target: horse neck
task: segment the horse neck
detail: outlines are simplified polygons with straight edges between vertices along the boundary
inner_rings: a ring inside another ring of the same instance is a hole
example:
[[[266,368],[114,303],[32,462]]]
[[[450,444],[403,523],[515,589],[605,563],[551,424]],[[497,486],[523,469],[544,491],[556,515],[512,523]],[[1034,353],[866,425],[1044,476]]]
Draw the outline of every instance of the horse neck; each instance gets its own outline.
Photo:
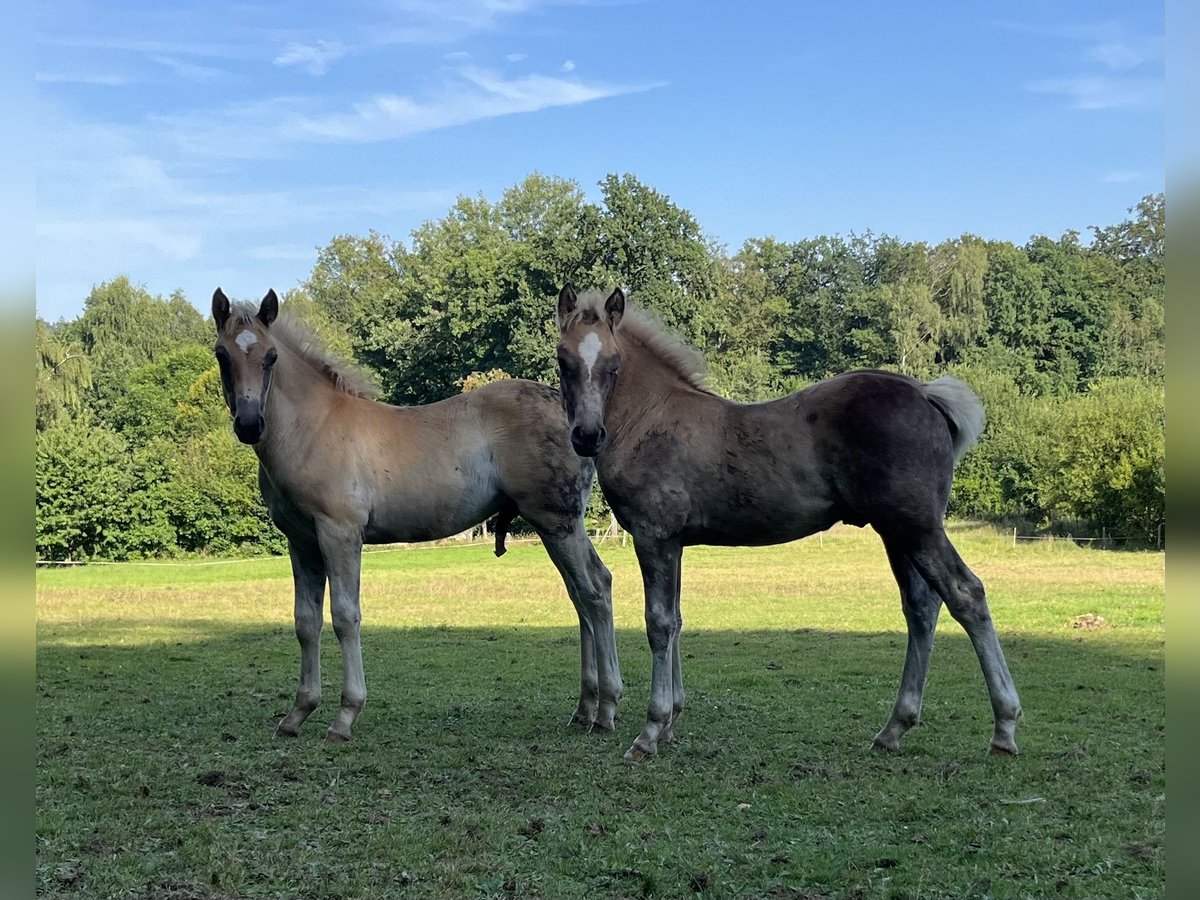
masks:
[[[677,370],[635,338],[625,336],[618,339],[621,356],[621,371],[616,380],[607,405],[606,418],[610,428],[632,423],[650,411],[660,410],[670,397],[681,392],[692,393],[696,390]]]
[[[263,462],[276,458],[287,459],[290,449],[294,447],[297,436],[313,432],[317,422],[323,419],[338,390],[324,374],[320,372],[297,351],[280,341],[276,346],[278,356],[264,413],[268,424],[267,435],[255,448]]]

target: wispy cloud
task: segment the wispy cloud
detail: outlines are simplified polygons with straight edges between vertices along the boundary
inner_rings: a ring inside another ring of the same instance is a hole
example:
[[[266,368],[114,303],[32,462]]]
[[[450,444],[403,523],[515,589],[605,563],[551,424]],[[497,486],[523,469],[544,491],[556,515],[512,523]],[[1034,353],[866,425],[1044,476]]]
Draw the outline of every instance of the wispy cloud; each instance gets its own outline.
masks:
[[[178,76],[187,80],[200,82],[214,80],[227,74],[222,70],[211,66],[206,66],[169,56],[153,54],[148,58],[158,65],[166,68]]]
[[[246,253],[252,259],[258,261],[295,261],[314,260],[316,255],[315,248],[299,244],[277,244],[252,247]]]
[[[278,66],[298,66],[316,77],[327,73],[330,64],[345,55],[346,47],[340,43],[321,40],[310,43],[290,43],[272,61]]]
[[[511,79],[482,68],[468,67],[457,71],[457,77],[434,96],[420,99],[398,94],[381,94],[356,104],[350,112],[295,117],[281,125],[288,138],[324,142],[364,143],[403,139],[417,134],[491,118],[583,103],[653,89],[657,84],[622,85],[583,81],[536,74]]]
[[[1096,62],[1113,71],[1126,71],[1136,68],[1146,61],[1146,57],[1142,53],[1122,42],[1117,41],[1097,44],[1089,48],[1085,57],[1090,61]]]
[[[526,59],[527,55],[523,53],[511,53],[506,55],[505,60],[511,63],[514,63],[522,61]]]
[[[294,281],[316,255],[313,248],[327,239],[331,229],[348,228],[359,222],[385,223],[431,215],[448,207],[460,191],[451,188],[414,190],[385,184],[360,185],[339,177],[318,184],[257,186],[247,174],[232,174],[240,165],[200,165],[143,127],[93,123],[50,105],[43,114],[38,220],[36,230],[38,254],[44,263],[39,272],[38,309],[51,318],[76,310],[92,285],[124,270],[163,294],[182,286],[194,300],[217,283],[256,285],[264,278],[281,285]]]
[[[1101,175],[1100,182],[1108,184],[1123,184],[1140,181],[1144,181],[1153,177],[1153,173],[1142,170],[1111,170]]]
[[[564,72],[569,73],[575,69],[575,63],[571,60],[567,60],[562,63],[560,69]]]
[[[111,73],[76,73],[54,72],[38,72],[35,76],[36,82],[46,84],[70,84],[104,86],[122,86],[132,83],[133,79],[126,75]]]
[[[1072,67],[1075,71],[1068,74],[1031,80],[1024,85],[1026,91],[1064,98],[1072,108],[1087,110],[1148,109],[1161,106],[1164,92],[1162,69],[1163,40],[1161,35],[1131,34],[1121,23],[1113,21],[1063,24],[993,21],[992,25],[1007,30],[1068,43],[1067,57],[1076,61]]]
[[[1032,92],[1066,97],[1074,108],[1089,110],[1114,109],[1143,109],[1156,107],[1162,104],[1163,85],[1160,80],[1147,78],[1125,78],[1108,76],[1090,75],[1081,77],[1050,79],[1030,83],[1026,88]]]

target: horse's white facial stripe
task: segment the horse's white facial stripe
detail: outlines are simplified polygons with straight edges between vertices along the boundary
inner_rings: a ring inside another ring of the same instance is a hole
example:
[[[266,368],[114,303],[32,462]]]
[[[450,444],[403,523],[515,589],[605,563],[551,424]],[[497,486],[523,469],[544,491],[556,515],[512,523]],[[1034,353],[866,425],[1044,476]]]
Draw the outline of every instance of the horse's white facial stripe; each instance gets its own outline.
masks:
[[[235,342],[245,353],[249,354],[254,344],[257,343],[257,336],[252,332],[248,330],[244,330],[235,337]]]
[[[601,341],[594,331],[588,333],[580,342],[578,348],[578,352],[582,361],[586,365],[588,379],[592,378],[592,371],[602,346]]]

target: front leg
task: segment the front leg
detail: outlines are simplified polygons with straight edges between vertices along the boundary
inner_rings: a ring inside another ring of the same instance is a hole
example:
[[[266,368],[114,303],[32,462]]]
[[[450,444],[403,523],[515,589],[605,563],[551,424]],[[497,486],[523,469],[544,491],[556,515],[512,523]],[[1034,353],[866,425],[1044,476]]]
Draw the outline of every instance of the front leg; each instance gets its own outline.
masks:
[[[326,742],[350,741],[353,726],[365,703],[366,692],[361,653],[360,573],[362,543],[360,531],[341,526],[317,528],[329,578],[331,616],[335,633],[340,645],[343,677],[340,708],[326,735]]]
[[[676,563],[674,614],[675,629],[671,647],[672,671],[672,714],[670,723],[660,736],[660,741],[670,743],[674,741],[674,727],[681,715],[685,705],[685,695],[682,681],[680,644],[683,624],[680,605],[681,583],[682,549]]]
[[[573,523],[571,531],[565,534],[545,529],[540,532],[545,548],[561,574],[579,618],[581,642],[581,688],[579,702],[570,720],[570,724],[603,731],[612,731],[622,688],[616,650],[611,601],[611,576],[588,539],[581,520]]]
[[[626,757],[636,759],[656,754],[660,738],[670,739],[670,727],[675,715],[675,650],[678,640],[677,604],[679,595],[682,548],[680,542],[667,540],[651,541],[635,539],[635,550],[642,571],[645,593],[645,615],[648,640],[652,655],[651,689],[646,722],[637,739],[626,753]],[[679,694],[682,702],[682,684],[680,679]]]
[[[293,708],[279,723],[276,730],[276,735],[293,737],[298,735],[300,727],[320,702],[321,690],[320,667],[320,639],[323,622],[323,606],[326,578],[324,561],[318,547],[311,545],[301,545],[289,539],[289,552],[293,572],[295,596],[294,605],[295,630],[301,653],[299,683]]]

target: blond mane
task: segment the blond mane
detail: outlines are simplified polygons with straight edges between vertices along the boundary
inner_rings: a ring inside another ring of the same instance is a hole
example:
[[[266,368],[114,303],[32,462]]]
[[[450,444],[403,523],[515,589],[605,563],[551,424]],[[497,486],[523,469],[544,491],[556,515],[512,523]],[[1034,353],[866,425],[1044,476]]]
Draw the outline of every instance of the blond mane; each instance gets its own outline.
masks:
[[[624,314],[615,331],[622,339],[632,339],[665,364],[693,388],[708,393],[714,393],[708,382],[706,363],[701,353],[671,331],[657,316],[635,304],[627,302]],[[578,295],[575,309],[560,324],[560,330],[565,330],[580,322],[591,323],[602,320],[605,316],[606,293],[598,291],[586,291]]]
[[[310,328],[285,309],[269,328],[271,335],[298,355],[307,363],[327,378],[336,389],[352,396],[368,399],[377,399],[380,394],[380,390],[371,375],[361,367],[342,360],[329,351]],[[225,333],[231,333],[239,326],[253,323],[256,319],[257,306],[240,302],[232,304],[230,316],[225,325]]]

